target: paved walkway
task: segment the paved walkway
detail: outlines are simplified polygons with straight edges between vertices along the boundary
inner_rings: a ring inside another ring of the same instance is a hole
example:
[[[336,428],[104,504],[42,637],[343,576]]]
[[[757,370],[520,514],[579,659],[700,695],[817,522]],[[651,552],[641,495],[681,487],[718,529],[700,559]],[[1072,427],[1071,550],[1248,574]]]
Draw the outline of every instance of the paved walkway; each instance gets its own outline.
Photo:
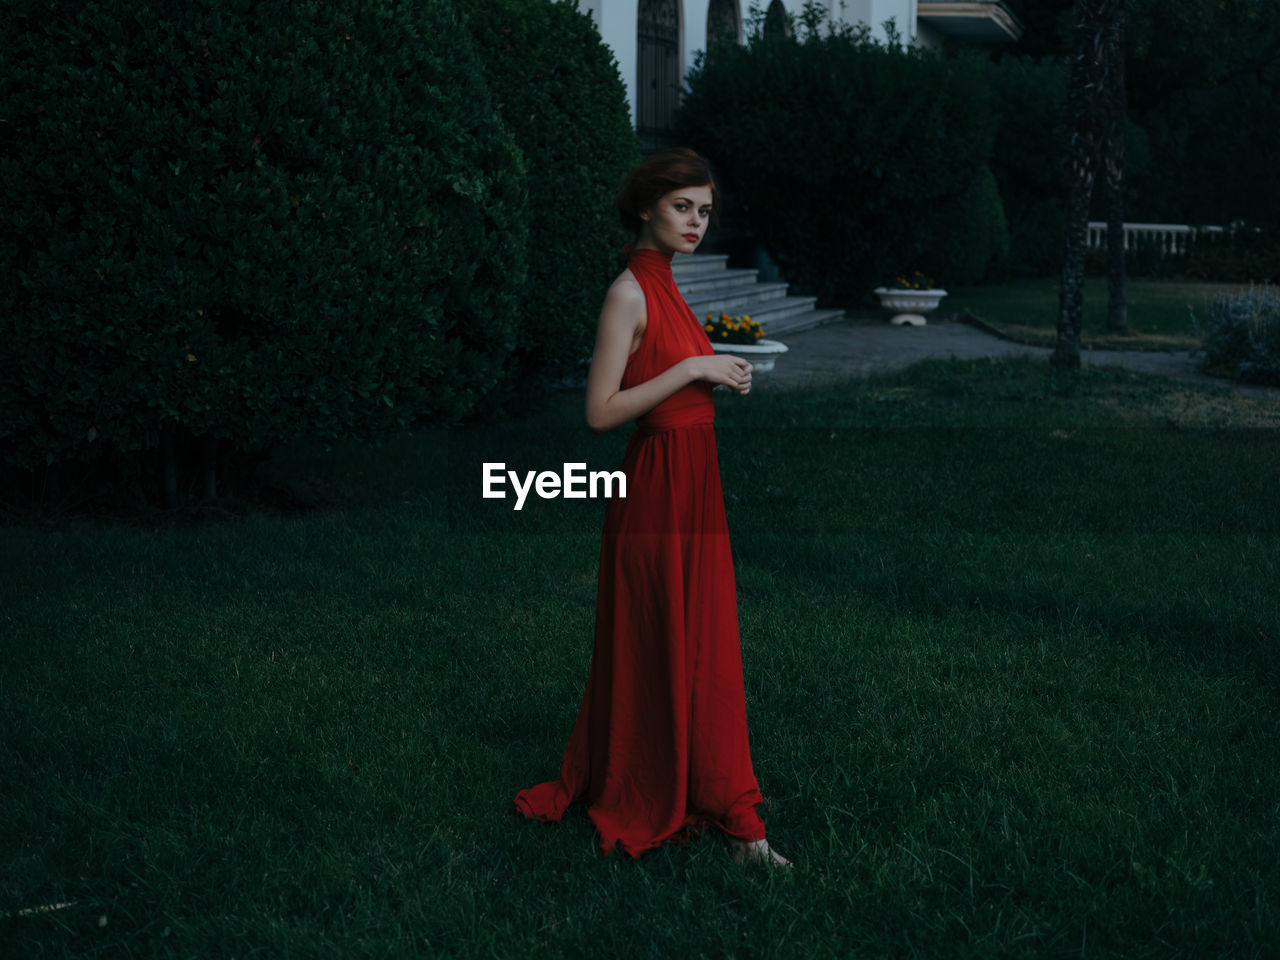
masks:
[[[895,326],[882,319],[847,319],[841,322],[785,336],[789,352],[780,357],[773,371],[759,375],[758,385],[802,386],[806,384],[900,369],[929,358],[971,359],[1016,356],[1042,357],[1047,364],[1051,349],[1012,343],[960,321],[931,320],[923,327]],[[1280,399],[1280,388],[1235,384],[1200,373],[1197,364],[1187,352],[1094,349],[1081,351],[1083,366],[1114,364],[1133,370],[1167,376],[1207,385],[1226,386],[1243,393]]]

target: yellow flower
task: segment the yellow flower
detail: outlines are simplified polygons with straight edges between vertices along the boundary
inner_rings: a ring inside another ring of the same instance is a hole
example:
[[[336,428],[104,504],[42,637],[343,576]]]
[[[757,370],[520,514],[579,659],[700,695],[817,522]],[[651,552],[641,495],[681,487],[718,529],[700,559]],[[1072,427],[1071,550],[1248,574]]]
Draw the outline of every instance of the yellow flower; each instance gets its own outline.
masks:
[[[196,362],[197,360],[196,356],[190,353],[186,354],[186,360],[189,362]]]

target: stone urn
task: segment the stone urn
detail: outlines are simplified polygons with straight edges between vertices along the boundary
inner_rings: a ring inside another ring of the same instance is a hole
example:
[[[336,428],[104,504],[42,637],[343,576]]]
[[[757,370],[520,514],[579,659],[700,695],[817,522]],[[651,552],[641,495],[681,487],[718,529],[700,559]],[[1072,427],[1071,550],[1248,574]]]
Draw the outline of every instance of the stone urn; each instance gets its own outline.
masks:
[[[886,287],[878,287],[873,291],[879,298],[882,307],[895,313],[890,322],[895,325],[921,326],[926,324],[924,314],[935,310],[947,294],[945,289],[901,289]]]
[[[712,347],[715,352],[739,356],[751,363],[754,373],[764,373],[772,370],[778,357],[790,349],[784,344],[776,340],[762,339],[750,344],[736,344],[712,342]]]

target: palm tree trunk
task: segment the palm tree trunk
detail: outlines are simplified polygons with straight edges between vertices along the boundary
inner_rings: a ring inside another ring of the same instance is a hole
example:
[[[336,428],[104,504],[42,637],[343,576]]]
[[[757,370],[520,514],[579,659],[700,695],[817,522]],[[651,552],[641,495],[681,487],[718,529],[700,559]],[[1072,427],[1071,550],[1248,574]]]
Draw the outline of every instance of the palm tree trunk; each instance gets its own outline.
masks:
[[[1121,3],[1114,22],[1108,32],[1107,51],[1107,127],[1104,145],[1104,166],[1107,212],[1107,251],[1108,301],[1107,330],[1115,334],[1130,335],[1131,331],[1127,323],[1125,248],[1123,234],[1124,206],[1125,129],[1127,109],[1125,72],[1124,36],[1127,4]]]
[[[1082,323],[1084,267],[1090,201],[1097,167],[1101,127],[1099,94],[1103,72],[1101,15],[1109,0],[1075,0],[1073,7],[1074,27],[1074,51],[1068,85],[1067,104],[1067,152],[1064,170],[1066,194],[1066,241],[1061,270],[1056,345],[1049,361],[1055,366],[1076,370],[1080,365],[1080,335]]]

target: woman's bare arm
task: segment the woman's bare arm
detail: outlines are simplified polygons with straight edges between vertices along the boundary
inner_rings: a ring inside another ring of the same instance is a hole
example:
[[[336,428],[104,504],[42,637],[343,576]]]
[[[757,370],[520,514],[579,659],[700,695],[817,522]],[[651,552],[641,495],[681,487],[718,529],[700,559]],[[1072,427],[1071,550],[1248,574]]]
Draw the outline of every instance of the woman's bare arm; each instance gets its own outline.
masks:
[[[751,365],[741,358],[725,355],[687,357],[652,379],[625,390],[621,389],[622,374],[633,345],[645,322],[645,297],[638,283],[624,276],[613,284],[607,293],[600,317],[586,392],[586,418],[591,430],[605,432],[642,415],[690,383],[700,380],[723,384],[743,393],[750,389]]]

